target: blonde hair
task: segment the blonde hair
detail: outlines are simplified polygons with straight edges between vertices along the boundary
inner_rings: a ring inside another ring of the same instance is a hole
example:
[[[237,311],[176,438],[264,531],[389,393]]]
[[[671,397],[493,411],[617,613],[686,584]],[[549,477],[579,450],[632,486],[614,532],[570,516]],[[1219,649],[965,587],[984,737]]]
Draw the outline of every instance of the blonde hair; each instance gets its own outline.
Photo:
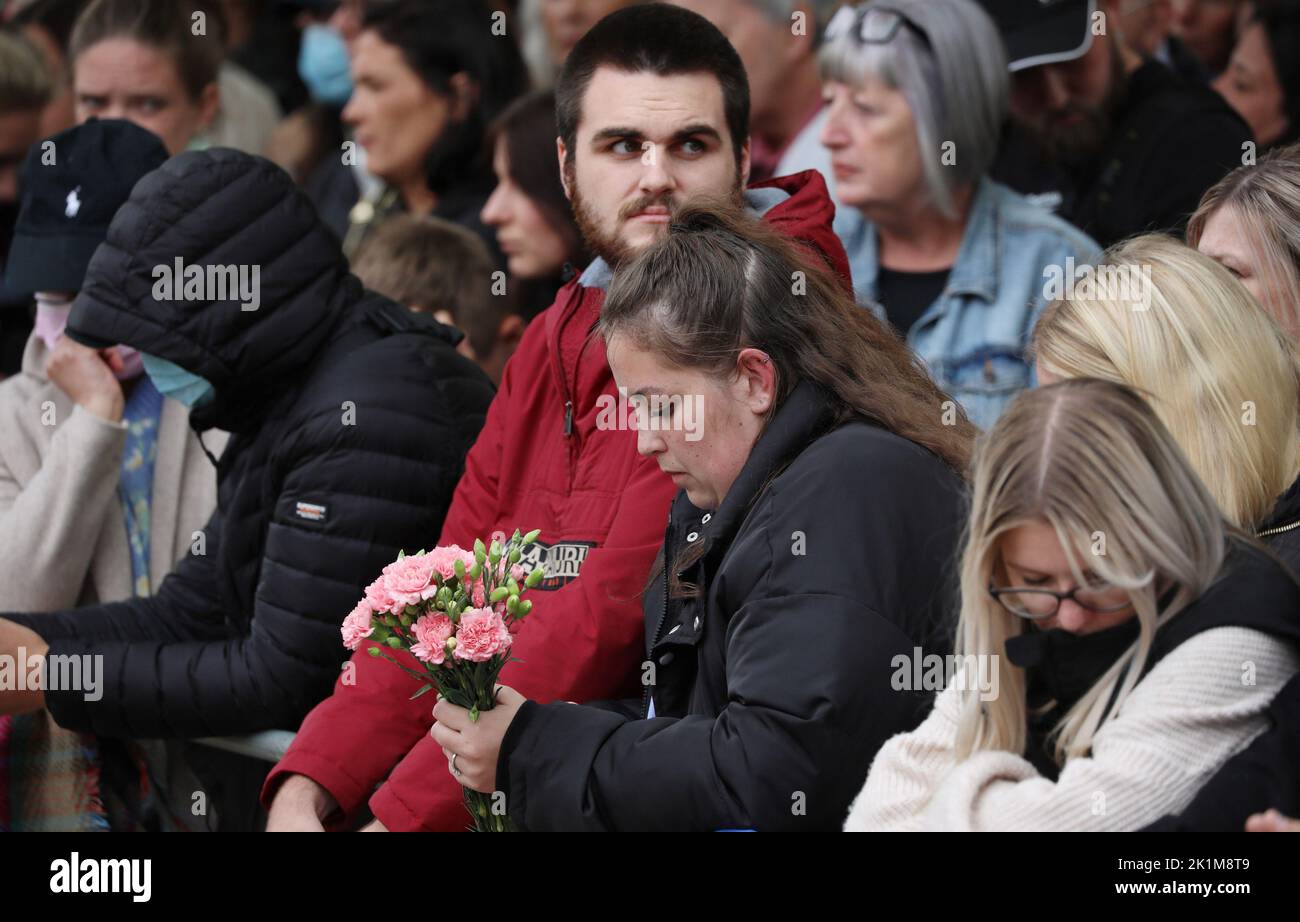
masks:
[[[1300,410],[1300,371],[1294,345],[1227,269],[1207,257],[1169,237],[1147,234],[1109,249],[1098,266],[1097,283],[1077,295],[1050,303],[1034,330],[1031,351],[1040,369],[1062,378],[1093,377],[1128,384],[1144,393],[1232,524],[1252,529],[1267,517],[1277,498],[1296,479],[1298,464],[1297,415]],[[1141,304],[1122,294],[1115,278],[1136,279],[1143,291]]]
[[[1273,316],[1292,337],[1300,338],[1300,144],[1271,150],[1255,164],[1237,167],[1207,191],[1189,221],[1186,238],[1191,247],[1198,248],[1207,223],[1214,214],[1225,208],[1236,217],[1250,251],[1255,272],[1270,295],[1261,306]]]
[[[1022,524],[1049,523],[1069,557],[1076,584],[1083,585],[1081,558],[1097,578],[1128,591],[1140,627],[1138,638],[1062,718],[1053,731],[1057,763],[1088,753],[1099,726],[1117,712],[1143,672],[1155,632],[1203,593],[1223,565],[1228,531],[1216,502],[1190,467],[1175,441],[1144,400],[1129,387],[1095,379],[1078,379],[1020,393],[977,445],[974,462],[972,508],[961,566],[961,607],[956,646],[962,661],[999,664],[999,695],[984,703],[977,690],[963,695],[957,729],[957,752],[962,759],[981,749],[1023,753],[1028,739],[1025,671],[1004,663],[1006,640],[1027,630],[1023,621],[1002,607],[987,590],[1001,578],[1000,539]],[[1098,531],[1105,537],[1101,554],[1096,551]]]

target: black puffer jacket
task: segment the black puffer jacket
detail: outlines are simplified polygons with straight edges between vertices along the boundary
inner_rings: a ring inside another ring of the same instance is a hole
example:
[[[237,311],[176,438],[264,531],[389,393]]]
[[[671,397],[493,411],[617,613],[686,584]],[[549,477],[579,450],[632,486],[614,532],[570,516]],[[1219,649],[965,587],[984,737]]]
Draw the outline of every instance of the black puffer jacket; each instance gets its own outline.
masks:
[[[1143,831],[1241,831],[1250,815],[1272,808],[1292,817],[1300,816],[1300,676],[1295,677],[1279,693],[1269,708],[1270,728],[1229,761],[1215,775],[1180,814],[1166,816]],[[1279,499],[1268,519],[1262,525],[1257,535],[1294,576],[1300,573],[1300,480],[1296,481]],[[1273,609],[1291,629],[1294,640],[1300,644],[1300,607],[1277,604],[1272,606],[1252,605],[1252,609]]]
[[[61,725],[109,736],[187,737],[293,727],[330,690],[345,656],[338,627],[368,584],[399,551],[434,544],[468,450],[484,420],[493,391],[485,374],[454,350],[457,333],[363,290],[347,269],[336,241],[286,174],[268,161],[227,149],[181,154],[139,182],[96,253],[70,318],[68,333],[84,342],[120,342],[175,363],[212,382],[216,400],[191,412],[196,430],[220,426],[233,434],[219,464],[218,508],[205,530],[203,552],[186,557],[152,597],[56,614],[11,617],[42,633],[53,654],[98,654],[104,656],[103,696],[95,702],[76,691],[47,692],[48,707]],[[173,266],[177,256],[186,264],[259,266],[261,303],[256,310],[241,310],[239,295],[220,301],[154,300],[155,266]]]
[[[717,511],[703,515],[680,493],[671,511],[664,549],[671,568],[695,542],[706,542],[704,557],[679,575],[702,589],[704,601],[669,597],[665,571],[646,596],[648,700],[652,695],[656,716],[646,720],[646,707],[584,707],[561,703],[523,705],[504,738],[496,777],[512,817],[525,828],[609,830],[838,829],[878,749],[890,736],[916,727],[932,704],[932,689],[912,688],[914,648],[943,656],[951,646],[959,534],[966,517],[961,479],[933,453],[861,420],[832,428],[833,410],[824,392],[805,382],[797,387],[766,429]]]

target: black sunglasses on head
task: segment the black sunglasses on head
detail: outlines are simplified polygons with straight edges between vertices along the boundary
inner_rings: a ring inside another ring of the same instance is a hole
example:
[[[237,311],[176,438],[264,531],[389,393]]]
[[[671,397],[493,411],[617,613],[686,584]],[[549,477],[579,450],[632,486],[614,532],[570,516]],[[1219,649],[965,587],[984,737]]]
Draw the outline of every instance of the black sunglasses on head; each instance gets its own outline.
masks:
[[[855,7],[841,7],[826,26],[825,39],[830,41],[849,33],[861,44],[886,44],[893,40],[901,28],[908,27],[919,36],[926,45],[930,44],[928,36],[924,30],[901,11],[887,5],[865,4]]]

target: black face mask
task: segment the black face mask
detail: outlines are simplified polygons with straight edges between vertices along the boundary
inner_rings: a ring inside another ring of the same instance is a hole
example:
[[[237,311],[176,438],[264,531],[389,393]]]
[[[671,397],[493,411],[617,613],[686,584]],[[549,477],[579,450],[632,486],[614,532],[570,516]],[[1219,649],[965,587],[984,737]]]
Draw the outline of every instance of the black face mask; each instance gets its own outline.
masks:
[[[1135,616],[1120,624],[1097,632],[1080,635],[1060,629],[1042,630],[1032,629],[1006,642],[1006,655],[1011,663],[1026,670],[1028,704],[1032,710],[1053,701],[1057,704],[1056,715],[1062,714],[1076,703],[1137,639],[1139,632],[1139,621]]]

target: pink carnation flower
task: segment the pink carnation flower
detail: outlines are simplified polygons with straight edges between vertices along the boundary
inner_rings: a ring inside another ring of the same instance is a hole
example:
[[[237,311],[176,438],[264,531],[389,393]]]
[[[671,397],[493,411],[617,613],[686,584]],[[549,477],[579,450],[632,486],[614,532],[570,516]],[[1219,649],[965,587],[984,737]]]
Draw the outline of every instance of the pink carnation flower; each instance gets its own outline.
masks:
[[[527,574],[520,564],[513,564],[510,568],[510,576],[518,583],[522,586],[527,575]]]
[[[386,587],[384,577],[381,575],[365,589],[365,601],[373,611],[399,613],[405,605],[394,599]]]
[[[426,614],[413,623],[412,630],[418,642],[411,647],[412,654],[423,662],[441,665],[444,661],[446,653],[446,641],[453,635],[454,627],[449,617],[440,613],[438,614]]]
[[[444,580],[450,579],[455,576],[455,560],[460,559],[468,571],[475,563],[474,552],[465,550],[456,545],[435,547],[428,555],[435,569]]]
[[[363,601],[358,603],[344,620],[341,630],[344,646],[348,649],[353,651],[357,650],[365,638],[369,637],[373,631],[371,610],[367,602]]]
[[[384,587],[394,602],[400,606],[415,605],[436,593],[436,587],[431,586],[431,582],[435,567],[435,561],[429,553],[403,557],[387,565],[383,571]]]
[[[461,615],[457,633],[457,644],[453,652],[454,658],[476,662],[486,662],[494,656],[509,651],[512,642],[512,638],[506,625],[500,615],[489,609],[475,608],[468,610]]]
[[[474,582],[471,594],[471,601],[474,608],[482,608],[486,607],[487,601],[487,594],[481,579]]]

